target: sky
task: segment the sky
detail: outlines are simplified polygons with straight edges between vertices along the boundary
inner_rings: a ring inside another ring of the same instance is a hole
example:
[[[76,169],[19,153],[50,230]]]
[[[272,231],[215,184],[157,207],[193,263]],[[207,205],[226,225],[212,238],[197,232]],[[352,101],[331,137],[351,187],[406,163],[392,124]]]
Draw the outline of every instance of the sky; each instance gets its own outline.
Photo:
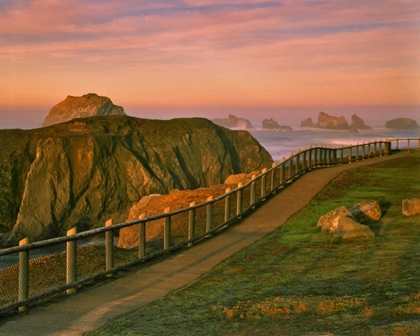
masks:
[[[132,116],[164,119],[183,116],[226,117],[230,113],[255,120],[272,117],[280,123],[312,117],[315,121],[321,110],[333,115],[349,116],[355,113],[367,120],[385,120],[399,116],[412,117],[420,123],[420,2],[416,0],[325,0],[314,1],[293,0],[275,1],[253,0],[150,0],[0,0],[0,128],[33,128],[40,127],[50,108],[67,97],[93,93],[108,97]]]

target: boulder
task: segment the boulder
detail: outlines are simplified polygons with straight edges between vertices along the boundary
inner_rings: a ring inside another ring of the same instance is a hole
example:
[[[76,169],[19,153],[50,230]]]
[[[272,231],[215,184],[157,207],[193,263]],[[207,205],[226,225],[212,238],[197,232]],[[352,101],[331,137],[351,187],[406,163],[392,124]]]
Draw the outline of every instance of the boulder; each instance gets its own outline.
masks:
[[[220,126],[221,126],[232,129],[252,129],[253,127],[249,120],[243,118],[239,118],[233,115],[229,115],[227,119],[219,118],[212,119],[211,121]]]
[[[416,121],[408,118],[395,118],[397,119],[390,120],[386,122],[385,127],[385,128],[396,129],[408,129],[406,130],[413,129],[417,129],[420,127]]]
[[[130,209],[130,212],[126,222],[136,221],[142,213],[147,217],[155,215],[162,214],[166,208],[170,207],[172,211],[187,208],[193,201],[197,204],[206,202],[209,196],[216,197],[225,193],[227,186],[222,184],[206,188],[201,188],[193,190],[183,190],[164,195],[153,195],[144,197]],[[120,230],[118,244],[118,248],[130,249],[139,245],[139,230],[137,225],[131,225]],[[188,212],[183,213],[172,217],[171,224],[171,229],[172,237],[183,236],[187,236],[188,224]],[[156,242],[161,243],[163,236],[163,220],[147,222],[146,227],[146,241],[150,243]],[[205,226],[205,223],[201,221],[197,223],[197,230],[204,230],[204,227],[199,227],[200,223]],[[225,206],[221,203],[215,203],[214,206]]]
[[[372,128],[372,127],[365,125],[364,120],[359,117],[355,114],[353,114],[351,118],[352,119],[352,123],[350,126],[351,129],[360,130],[371,130]]]
[[[407,217],[418,215],[420,215],[420,199],[404,199],[402,202],[402,214]]]
[[[291,131],[292,129],[291,127],[283,125],[279,125],[276,121],[271,118],[272,119],[264,119],[262,122],[262,128],[265,129],[272,130],[287,131]]]
[[[314,124],[311,118],[309,118],[305,119],[305,120],[301,122],[300,127],[316,128],[317,127],[316,124]]]
[[[380,220],[380,219],[382,215],[382,211],[380,206],[378,202],[373,202],[365,201],[367,202],[362,202],[355,205],[349,209],[349,211],[358,222],[364,224],[362,223],[367,223],[374,222]]]
[[[321,216],[317,224],[317,227],[321,227],[321,232],[325,233],[329,233],[336,237],[340,237],[344,239],[348,239],[362,237],[373,237],[374,234],[370,228],[366,225],[358,223],[356,218],[343,206],[331,211],[325,215]]]
[[[318,117],[318,120],[317,127],[326,129],[345,130],[349,129],[349,125],[348,123],[343,116],[337,117],[328,115],[328,114],[322,111],[321,111]]]
[[[273,161],[269,153],[247,131],[233,131],[218,126],[206,119],[200,118],[161,120],[151,120],[119,116],[95,116],[32,130],[0,130],[0,143],[4,145],[0,153],[0,234],[8,234],[10,244],[14,244],[23,237],[28,237],[31,242],[63,235],[74,225],[81,231],[100,226],[111,217],[116,222],[124,222],[131,206],[145,196],[152,194],[165,194],[174,189],[194,189],[223,183],[227,177],[233,174],[246,173],[271,167]]]
[[[125,115],[124,110],[121,106],[114,105],[108,97],[100,96],[94,93],[90,93],[80,97],[70,96],[70,95],[63,101],[52,107],[43,124],[44,127],[78,118],[83,118],[95,116],[116,115]]]

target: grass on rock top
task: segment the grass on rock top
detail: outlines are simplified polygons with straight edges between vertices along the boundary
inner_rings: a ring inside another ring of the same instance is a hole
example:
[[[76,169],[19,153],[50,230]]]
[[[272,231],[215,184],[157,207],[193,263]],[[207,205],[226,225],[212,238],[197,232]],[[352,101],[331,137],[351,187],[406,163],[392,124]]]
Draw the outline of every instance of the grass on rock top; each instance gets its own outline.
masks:
[[[353,169],[342,173],[301,210],[276,231],[225,261],[194,283],[170,294],[164,298],[130,313],[98,330],[90,335],[366,335],[420,335],[420,266],[420,216],[404,218],[401,213],[401,201],[406,198],[420,198],[420,152],[408,154],[399,159]],[[319,217],[341,205],[348,207],[365,200],[381,202],[383,218],[370,226],[376,234],[375,238],[344,240],[321,234],[316,226]]]

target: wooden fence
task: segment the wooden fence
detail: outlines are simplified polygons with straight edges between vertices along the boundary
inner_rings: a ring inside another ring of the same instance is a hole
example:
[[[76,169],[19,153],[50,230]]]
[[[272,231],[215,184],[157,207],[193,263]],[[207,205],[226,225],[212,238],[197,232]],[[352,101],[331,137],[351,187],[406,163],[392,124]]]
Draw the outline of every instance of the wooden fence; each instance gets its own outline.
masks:
[[[266,169],[246,183],[241,183],[233,190],[227,189],[224,194],[214,198],[210,197],[206,202],[198,204],[192,203],[187,208],[171,211],[168,207],[163,214],[147,217],[142,216],[137,220],[125,223],[113,224],[111,220],[107,221],[104,227],[78,233],[75,228],[69,230],[67,236],[31,243],[26,239],[21,240],[19,246],[0,250],[0,261],[4,264],[0,272],[0,279],[4,279],[0,287],[0,314],[16,310],[25,311],[31,303],[59,293],[74,294],[80,285],[114,274],[120,270],[181,248],[190,247],[202,240],[210,237],[252,211],[274,193],[278,192],[301,175],[311,170],[387,155],[397,150],[420,150],[420,139],[407,139],[382,140],[354,145],[336,147],[313,146],[299,150],[295,153]],[[120,260],[123,252],[115,246],[115,235],[119,230],[131,226],[138,226],[139,244],[134,254],[130,250],[130,257]],[[161,247],[153,250],[147,247],[146,234],[149,224],[157,222],[163,223],[163,243]],[[188,233],[183,239],[176,241],[172,231],[172,218],[185,213],[185,223]],[[89,248],[90,257],[98,261],[99,266],[92,267],[92,273],[82,272],[78,257]],[[31,258],[30,252],[48,250],[50,247],[59,252],[48,256]],[[224,210],[223,218],[218,220],[214,216],[214,207],[217,203]],[[204,229],[197,231],[197,210],[204,216]],[[80,244],[80,242],[95,241],[96,237],[97,244]],[[50,275],[51,270],[59,275]]]

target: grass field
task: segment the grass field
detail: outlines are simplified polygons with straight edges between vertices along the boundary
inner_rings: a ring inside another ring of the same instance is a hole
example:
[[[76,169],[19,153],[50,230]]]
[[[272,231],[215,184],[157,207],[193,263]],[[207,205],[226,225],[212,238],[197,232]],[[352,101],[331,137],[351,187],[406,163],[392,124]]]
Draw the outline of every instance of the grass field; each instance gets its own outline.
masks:
[[[402,158],[346,171],[337,177],[304,208],[273,233],[225,261],[194,283],[170,294],[166,297],[120,318],[88,335],[420,335],[420,216],[404,218],[401,213],[401,201],[406,198],[420,198],[420,152],[415,152]],[[343,240],[320,234],[320,229],[315,226],[320,216],[341,205],[349,207],[364,200],[380,202],[383,212],[382,220],[370,226],[375,233],[375,238]]]

